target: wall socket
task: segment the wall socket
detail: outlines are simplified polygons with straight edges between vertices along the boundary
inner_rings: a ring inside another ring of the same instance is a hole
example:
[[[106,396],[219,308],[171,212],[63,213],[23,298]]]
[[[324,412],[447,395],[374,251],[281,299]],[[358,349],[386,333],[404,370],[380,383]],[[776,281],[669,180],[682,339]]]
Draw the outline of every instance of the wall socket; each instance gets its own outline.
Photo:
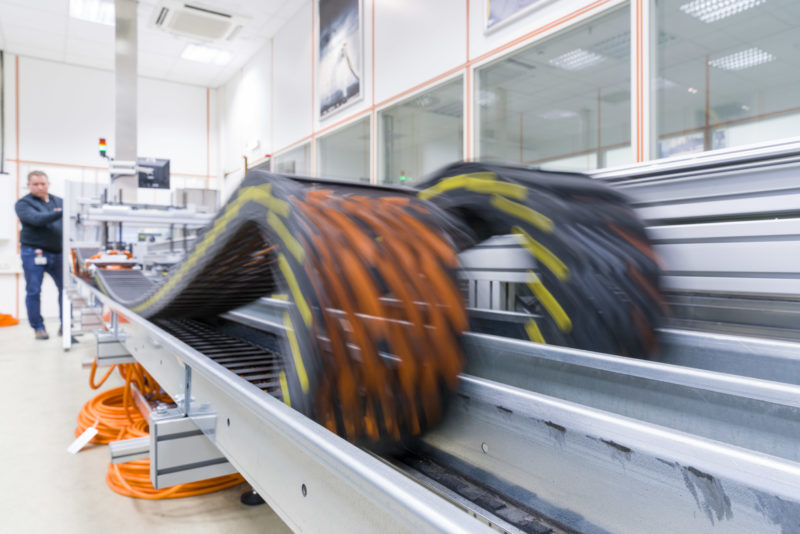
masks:
[[[0,274],[11,274],[22,273],[21,259],[17,256],[0,256]]]

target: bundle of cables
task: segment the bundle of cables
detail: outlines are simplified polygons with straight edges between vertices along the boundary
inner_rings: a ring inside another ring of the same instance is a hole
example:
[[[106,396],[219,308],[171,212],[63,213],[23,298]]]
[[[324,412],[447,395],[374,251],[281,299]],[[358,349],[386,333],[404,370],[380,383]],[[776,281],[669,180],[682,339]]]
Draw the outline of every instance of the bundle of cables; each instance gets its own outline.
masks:
[[[98,364],[95,359],[90,376],[90,388],[99,389],[110,376],[116,367],[125,381],[125,385],[102,392],[86,403],[78,415],[78,425],[74,435],[79,436],[88,428],[94,426],[99,431],[91,442],[99,444],[106,444],[112,441],[148,436],[148,422],[134,406],[131,388],[132,383],[149,400],[169,401],[155,380],[138,364],[122,364],[110,367],[98,383],[94,383]],[[186,497],[204,494],[224,489],[241,483],[245,480],[238,474],[227,475],[206,480],[182,484],[163,489],[155,489],[150,480],[150,459],[144,459],[120,464],[110,464],[105,481],[112,490],[122,495],[144,499],[161,499]]]
[[[527,271],[527,283],[521,286],[518,310],[532,316],[524,326],[527,337],[536,342],[642,358],[651,358],[657,350],[656,328],[668,310],[659,288],[661,265],[650,244],[641,221],[619,192],[580,174],[545,172],[531,169],[481,163],[457,163],[442,169],[420,186],[419,197],[435,205],[467,226],[470,238],[458,247],[464,249],[495,235],[513,234],[538,265],[537,271]]]
[[[515,310],[530,317],[519,333],[536,342],[637,357],[650,357],[658,347],[654,332],[666,310],[659,289],[660,266],[640,222],[622,195],[585,176],[479,163],[456,163],[434,174],[417,189],[376,187],[251,171],[181,263],[175,266],[162,283],[151,282],[137,272],[97,272],[98,288],[147,320],[207,319],[267,295],[280,294],[288,301],[281,318],[285,334],[281,339],[282,364],[276,376],[282,401],[354,443],[379,449],[415,438],[440,420],[448,399],[458,386],[464,359],[461,339],[470,324],[460,289],[458,253],[492,236],[513,234],[537,264],[520,288]],[[138,276],[137,291],[127,295],[112,283],[119,273],[126,281]]]

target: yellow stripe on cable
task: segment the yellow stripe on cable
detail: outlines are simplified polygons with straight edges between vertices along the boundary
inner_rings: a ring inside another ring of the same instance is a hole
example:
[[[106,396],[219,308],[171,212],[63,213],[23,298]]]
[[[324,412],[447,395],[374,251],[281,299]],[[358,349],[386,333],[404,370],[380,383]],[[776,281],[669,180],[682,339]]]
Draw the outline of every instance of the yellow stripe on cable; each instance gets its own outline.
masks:
[[[290,207],[289,203],[283,200],[272,197],[268,203],[268,207],[271,211],[275,212],[279,215],[284,218],[288,218],[290,211]]]
[[[529,319],[525,325],[525,329],[528,335],[530,340],[539,343],[546,344],[546,341],[543,336],[538,326],[538,325],[534,319]]]
[[[295,331],[288,313],[283,313],[283,320],[290,346],[294,363],[296,368],[301,387],[304,393],[309,393],[309,382],[300,351]]]
[[[536,297],[555,321],[557,325],[562,332],[570,332],[572,328],[571,320],[561,306],[549,291],[545,287],[537,275],[532,271],[527,271],[529,278],[527,284]]]
[[[307,327],[311,327],[312,318],[310,309],[301,291],[296,278],[286,258],[283,253],[280,253],[278,259],[279,268],[290,287],[291,292],[294,297],[295,303]]]
[[[481,172],[479,173],[466,174],[449,177],[443,180],[439,183],[418,193],[418,197],[424,200],[428,200],[438,195],[452,190],[461,188],[480,193],[501,195],[519,200],[523,200],[527,197],[528,191],[526,187],[518,184],[496,180],[496,174],[491,172]]]
[[[197,262],[225,229],[228,223],[238,215],[241,208],[247,201],[254,201],[268,207],[271,200],[271,183],[256,186],[248,187],[240,191],[239,195],[226,207],[225,211],[215,222],[211,229],[205,233],[201,242],[194,248],[189,256],[181,265],[178,272],[174,275],[149,298],[143,303],[133,308],[133,312],[139,312],[150,306],[172,289]]]
[[[543,231],[549,233],[553,232],[554,224],[550,218],[527,206],[517,203],[498,195],[493,195],[490,200],[490,204],[500,210],[519,219],[529,223]]]
[[[286,247],[292,254],[296,258],[298,262],[302,264],[305,259],[305,254],[304,250],[300,244],[291,234],[283,222],[276,216],[274,212],[269,211],[267,218],[267,222],[270,227],[272,227]]]
[[[511,233],[519,235],[522,241],[522,245],[528,250],[535,259],[545,265],[560,281],[567,281],[570,276],[570,271],[566,264],[547,248],[531,237],[525,230],[518,226],[514,226]]]
[[[287,381],[285,372],[282,369],[279,373],[279,379],[282,396],[285,404],[291,407],[291,400]]]

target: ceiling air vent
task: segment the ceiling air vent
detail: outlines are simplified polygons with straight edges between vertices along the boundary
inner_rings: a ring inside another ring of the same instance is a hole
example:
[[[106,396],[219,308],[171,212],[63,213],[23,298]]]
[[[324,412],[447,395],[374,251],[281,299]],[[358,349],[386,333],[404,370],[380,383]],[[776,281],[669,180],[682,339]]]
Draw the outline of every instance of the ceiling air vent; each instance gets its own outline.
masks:
[[[155,9],[152,23],[156,28],[183,36],[210,41],[230,40],[240,31],[244,21],[241,17],[215,9],[202,6],[202,5],[171,0],[167,0],[158,4]]]

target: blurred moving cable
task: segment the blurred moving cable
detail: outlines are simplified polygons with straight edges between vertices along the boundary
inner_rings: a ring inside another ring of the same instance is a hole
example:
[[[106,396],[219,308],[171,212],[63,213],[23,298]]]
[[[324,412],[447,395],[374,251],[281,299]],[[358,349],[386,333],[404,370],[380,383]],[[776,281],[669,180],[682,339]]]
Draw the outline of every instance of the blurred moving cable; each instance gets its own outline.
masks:
[[[526,334],[533,341],[607,353],[650,358],[658,348],[654,331],[666,309],[659,287],[660,263],[650,245],[642,224],[621,194],[581,174],[548,172],[506,166],[477,163],[458,163],[445,168],[420,186],[419,198],[432,202],[468,227],[473,238],[459,247],[466,248],[495,235],[514,234],[540,267],[537,272],[529,271],[520,305],[534,315],[525,326]]]
[[[464,163],[445,168],[416,190],[383,188],[309,179],[296,179],[252,170],[185,259],[158,285],[137,271],[96,271],[95,278],[101,290],[146,318],[208,318],[264,296],[278,294],[292,304],[284,314],[283,366],[278,375],[283,401],[351,441],[374,447],[387,446],[420,434],[439,420],[448,395],[456,389],[464,360],[459,337],[469,326],[457,280],[458,252],[494,235],[514,233],[542,268],[528,273],[527,292],[519,302],[532,314],[524,330],[533,341],[644,357],[655,348],[654,328],[663,309],[658,287],[658,265],[640,223],[619,194],[583,176],[542,172],[504,166]]]

